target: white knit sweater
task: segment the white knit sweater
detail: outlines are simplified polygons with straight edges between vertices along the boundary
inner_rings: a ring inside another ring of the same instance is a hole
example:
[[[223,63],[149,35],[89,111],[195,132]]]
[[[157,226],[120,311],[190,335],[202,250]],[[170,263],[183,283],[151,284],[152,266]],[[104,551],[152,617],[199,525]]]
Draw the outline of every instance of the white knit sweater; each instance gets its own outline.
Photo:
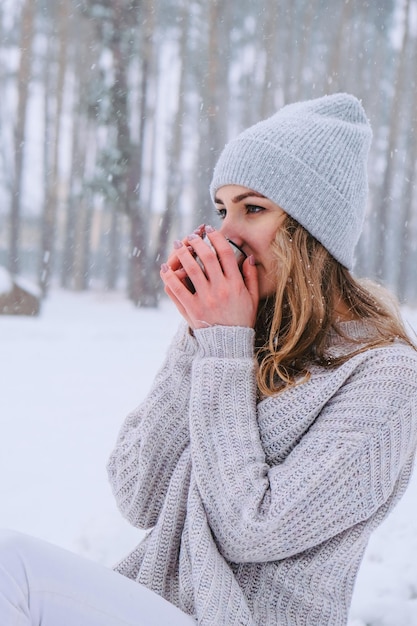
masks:
[[[366,351],[333,370],[313,367],[310,381],[257,403],[252,329],[218,326],[196,331],[193,338],[182,325],[147,398],[125,421],[108,465],[110,481],[120,510],[133,525],[151,530],[142,543],[115,568],[122,574],[139,581],[195,617],[203,626],[345,626],[355,578],[370,533],[388,514],[404,492],[409,479],[417,440],[417,353],[401,343]],[[347,349],[346,341],[332,332],[328,350],[335,354]],[[364,333],[363,323],[343,323],[344,331],[356,337]]]

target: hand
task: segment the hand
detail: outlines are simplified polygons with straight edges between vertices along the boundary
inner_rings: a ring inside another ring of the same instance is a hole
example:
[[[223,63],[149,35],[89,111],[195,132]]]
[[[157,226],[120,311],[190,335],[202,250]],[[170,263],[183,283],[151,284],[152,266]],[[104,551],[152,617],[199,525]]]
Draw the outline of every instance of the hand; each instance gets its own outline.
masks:
[[[219,232],[207,227],[206,232],[214,248],[215,252],[195,234],[175,243],[173,253],[161,268],[161,277],[165,285],[165,290],[192,329],[202,328],[213,325],[223,325],[253,327],[255,323],[259,299],[257,271],[252,257],[246,258],[242,266],[242,273],[238,266],[232,250],[225,237]],[[189,277],[195,288],[195,293],[191,293],[184,282],[185,277]],[[204,272],[195,260],[194,255],[199,256],[205,268]]]
[[[188,279],[187,275],[180,262],[176,253],[176,249],[171,253],[166,263],[173,271],[175,271],[179,279],[182,280],[188,287]],[[205,224],[202,224],[196,228],[190,236],[198,235],[202,237],[205,231]],[[184,245],[188,246],[188,248],[192,253],[192,249],[188,241],[188,236],[181,241]]]
[[[178,258],[176,249],[171,253],[166,263],[169,267],[175,271],[177,271],[182,268],[181,264]],[[202,237],[205,231],[205,224],[202,224],[196,228],[190,236],[197,235]],[[182,243],[190,248],[188,240],[188,236],[182,239]]]

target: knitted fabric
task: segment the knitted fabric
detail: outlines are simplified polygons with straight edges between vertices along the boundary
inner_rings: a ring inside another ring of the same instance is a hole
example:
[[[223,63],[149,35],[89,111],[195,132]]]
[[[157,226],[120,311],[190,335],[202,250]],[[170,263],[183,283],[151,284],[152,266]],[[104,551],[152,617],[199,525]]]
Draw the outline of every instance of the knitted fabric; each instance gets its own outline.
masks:
[[[333,370],[313,367],[310,381],[257,403],[252,329],[218,326],[196,331],[191,338],[184,324],[176,336],[148,397],[125,421],[108,465],[109,478],[120,510],[134,526],[152,529],[141,544],[116,567],[120,573],[139,581],[195,617],[199,625],[212,626],[345,626],[356,574],[371,531],[386,517],[404,492],[410,476],[417,438],[417,354],[408,346],[398,343],[359,354]],[[350,347],[335,332],[329,344],[329,353],[339,354]],[[348,321],[342,329],[352,337],[364,336],[364,324]]]
[[[367,159],[372,136],[372,131],[361,104],[354,96],[341,93],[333,95],[288,105],[271,117],[247,129],[226,145],[216,165],[210,189],[213,200],[218,189],[223,185],[234,184],[250,188],[264,195],[278,205],[308,231],[341,263],[348,268],[352,268],[354,249],[361,233],[366,206],[368,188],[367,177]]]

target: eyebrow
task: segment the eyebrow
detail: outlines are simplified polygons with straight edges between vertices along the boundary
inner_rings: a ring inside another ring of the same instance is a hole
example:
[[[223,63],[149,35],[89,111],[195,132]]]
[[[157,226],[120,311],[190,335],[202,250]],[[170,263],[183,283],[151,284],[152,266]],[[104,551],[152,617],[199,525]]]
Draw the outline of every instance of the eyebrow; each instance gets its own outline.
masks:
[[[265,198],[267,197],[255,191],[250,191],[246,192],[236,196],[232,198],[232,203],[236,203],[240,202],[249,197],[254,197]],[[216,197],[213,201],[217,204],[223,204],[223,202],[220,198]]]

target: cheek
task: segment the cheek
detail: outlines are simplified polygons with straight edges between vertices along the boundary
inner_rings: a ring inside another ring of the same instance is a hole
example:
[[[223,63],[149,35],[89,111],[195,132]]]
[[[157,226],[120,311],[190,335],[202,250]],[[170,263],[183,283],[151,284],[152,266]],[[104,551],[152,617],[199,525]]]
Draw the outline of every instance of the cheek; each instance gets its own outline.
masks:
[[[270,252],[272,244],[275,238],[275,232],[271,234],[270,230],[265,232],[259,233],[258,237],[254,238],[253,245],[258,252],[260,256],[266,257],[270,256]]]
[[[269,268],[273,265],[275,265],[275,255],[272,248],[272,243],[270,239],[266,239],[263,243],[262,247],[260,247],[260,254],[264,265]]]

